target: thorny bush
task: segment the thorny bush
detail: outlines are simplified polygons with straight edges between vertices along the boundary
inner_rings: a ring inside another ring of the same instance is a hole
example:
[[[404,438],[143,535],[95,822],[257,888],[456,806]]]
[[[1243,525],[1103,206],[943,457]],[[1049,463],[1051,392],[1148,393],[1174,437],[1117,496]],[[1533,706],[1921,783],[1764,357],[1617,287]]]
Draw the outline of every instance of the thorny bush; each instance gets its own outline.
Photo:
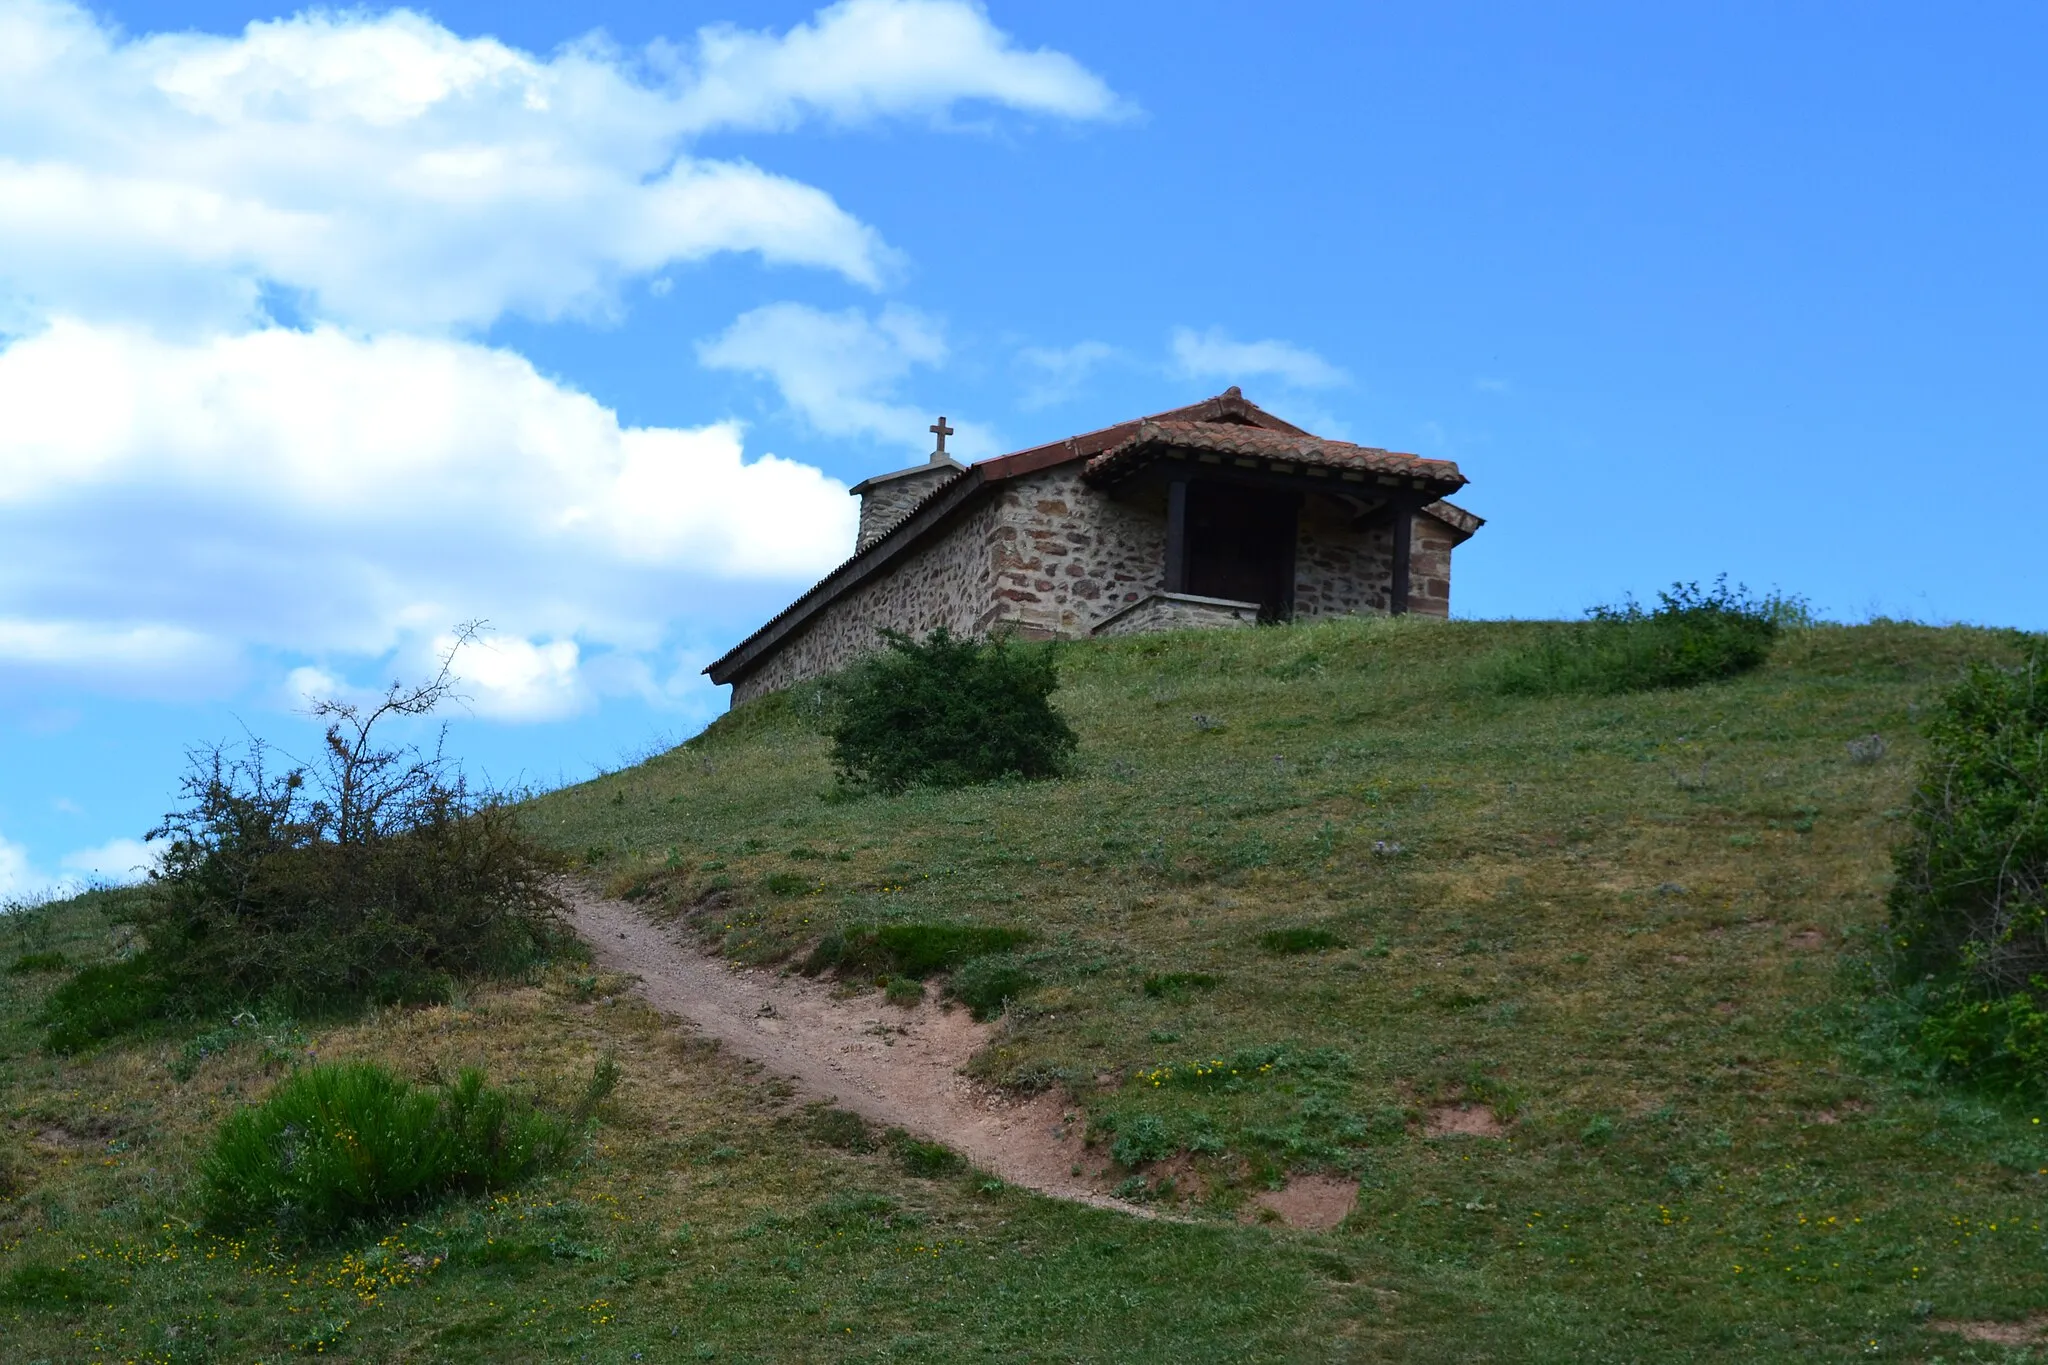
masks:
[[[375,732],[384,721],[426,715],[452,693],[451,652],[434,680],[408,688],[395,683],[373,707],[327,700],[313,710],[329,721],[320,762],[276,770],[260,740],[236,754],[218,747],[196,751],[181,789],[186,802],[149,835],[169,842],[133,913],[148,946],[140,958],[79,977],[53,995],[47,1014],[51,1045],[66,1051],[139,1022],[109,998],[118,978],[149,978],[151,1009],[212,1010],[270,998],[288,1007],[357,1001],[435,998],[452,978],[516,970],[543,955],[560,934],[560,903],[548,885],[554,859],[521,828],[508,799],[472,790],[436,749],[382,747]]]

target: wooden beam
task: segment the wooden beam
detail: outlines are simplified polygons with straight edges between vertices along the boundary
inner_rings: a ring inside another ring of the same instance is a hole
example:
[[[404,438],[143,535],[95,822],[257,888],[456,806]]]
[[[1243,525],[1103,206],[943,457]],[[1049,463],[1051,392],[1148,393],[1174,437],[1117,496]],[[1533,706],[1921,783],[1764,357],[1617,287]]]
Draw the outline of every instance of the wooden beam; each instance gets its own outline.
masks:
[[[1280,620],[1290,621],[1294,619],[1296,586],[1299,569],[1299,529],[1302,495],[1296,492],[1288,501],[1286,538],[1287,550],[1284,589]]]
[[[1404,614],[1408,612],[1411,584],[1412,533],[1416,508],[1406,499],[1392,499],[1391,506],[1393,517],[1392,578],[1389,597],[1389,614]]]
[[[1185,592],[1187,579],[1187,508],[1189,486],[1187,478],[1174,478],[1168,483],[1164,565],[1164,591],[1171,593]]]

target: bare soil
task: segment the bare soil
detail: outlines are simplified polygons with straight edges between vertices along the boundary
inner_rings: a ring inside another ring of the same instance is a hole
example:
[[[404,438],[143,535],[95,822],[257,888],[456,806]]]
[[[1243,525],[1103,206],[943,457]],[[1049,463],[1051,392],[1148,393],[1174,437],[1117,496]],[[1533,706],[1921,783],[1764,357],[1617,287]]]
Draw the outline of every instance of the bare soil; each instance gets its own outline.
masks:
[[[836,1000],[831,985],[772,969],[744,968],[707,957],[675,932],[652,924],[631,906],[570,884],[561,887],[579,933],[591,944],[598,966],[638,978],[638,991],[660,1013],[685,1021],[722,1046],[796,1082],[800,1089],[885,1126],[898,1127],[947,1146],[1001,1180],[1052,1196],[1146,1217],[1151,1212],[1111,1197],[1109,1161],[1084,1146],[1085,1118],[1054,1093],[1020,1101],[962,1075],[960,1069],[989,1040],[989,1026],[931,999],[910,1009],[886,1003],[878,993]]]
[[[1943,1320],[1930,1321],[1929,1326],[1936,1330],[1954,1333],[1972,1341],[2004,1346],[2021,1347],[2048,1344],[2048,1315],[2037,1315],[2019,1322],[1970,1322]]]
[[[1485,1104],[1467,1104],[1438,1106],[1430,1110],[1425,1118],[1424,1129],[1426,1136],[1435,1137],[1456,1135],[1490,1137],[1505,1137],[1506,1129],[1492,1109]]]
[[[1356,1205],[1359,1188],[1358,1181],[1326,1175],[1304,1175],[1293,1177],[1282,1190],[1264,1191],[1255,1196],[1254,1203],[1259,1209],[1269,1210],[1290,1227],[1321,1230],[1337,1227]]]
[[[961,1009],[928,998],[910,1008],[887,1003],[879,992],[846,998],[829,984],[778,969],[748,968],[708,957],[676,930],[656,926],[630,905],[566,880],[557,887],[600,967],[636,978],[636,989],[658,1012],[693,1025],[701,1034],[795,1082],[801,1090],[879,1123],[945,1144],[979,1168],[1005,1181],[1043,1194],[1141,1217],[1173,1216],[1117,1199],[1109,1192],[1118,1177],[1107,1157],[1085,1145],[1085,1114],[1054,1093],[1021,1099],[962,1075],[962,1068],[989,1040],[992,1029]],[[1262,1192],[1255,1202],[1293,1228],[1322,1229],[1337,1226],[1356,1203],[1357,1183],[1325,1176],[1295,1176],[1283,1190]],[[1455,1131],[1499,1133],[1500,1126],[1482,1105]]]

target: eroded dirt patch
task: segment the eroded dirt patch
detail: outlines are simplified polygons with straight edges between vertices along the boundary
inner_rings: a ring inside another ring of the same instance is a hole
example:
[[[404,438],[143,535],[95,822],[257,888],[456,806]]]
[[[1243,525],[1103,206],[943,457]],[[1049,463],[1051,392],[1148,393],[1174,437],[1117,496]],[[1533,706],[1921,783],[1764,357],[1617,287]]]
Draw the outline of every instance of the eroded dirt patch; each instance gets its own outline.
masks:
[[[1271,1211],[1290,1227],[1324,1231],[1338,1226],[1357,1204],[1358,1182],[1328,1175],[1301,1175],[1291,1178],[1282,1190],[1260,1192],[1253,1201],[1258,1208]]]
[[[1425,1135],[1431,1137],[1454,1136],[1502,1137],[1506,1135],[1506,1127],[1490,1107],[1484,1104],[1439,1105],[1427,1113],[1424,1123]]]
[[[601,968],[636,977],[638,992],[660,1012],[691,1023],[703,1034],[874,1123],[899,1127],[953,1148],[977,1167],[1011,1183],[1054,1196],[1142,1216],[1156,1216],[1108,1194],[1108,1162],[1084,1145],[1085,1122],[1058,1095],[1043,1094],[1022,1102],[960,1074],[961,1066],[989,1040],[989,1026],[975,1022],[967,1011],[928,1001],[908,1010],[870,993],[837,1000],[832,985],[769,969],[743,968],[705,957],[671,930],[652,924],[632,907],[570,883],[558,887]]]
[[[2048,1314],[2037,1314],[2019,1322],[1967,1322],[1947,1320],[1933,1320],[1928,1325],[1934,1329],[1955,1334],[1971,1341],[2004,1346],[2030,1346],[2048,1344]]]

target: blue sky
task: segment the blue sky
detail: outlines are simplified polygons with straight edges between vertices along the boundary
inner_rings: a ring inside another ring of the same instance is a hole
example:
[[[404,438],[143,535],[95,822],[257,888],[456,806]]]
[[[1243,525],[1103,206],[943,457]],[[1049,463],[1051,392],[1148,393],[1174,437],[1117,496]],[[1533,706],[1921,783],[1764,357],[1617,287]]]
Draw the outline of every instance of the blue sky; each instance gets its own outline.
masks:
[[[134,866],[191,745],[256,733],[308,750],[302,699],[420,673],[456,622],[488,618],[495,633],[460,662],[471,704],[452,715],[451,748],[492,779],[553,784],[691,733],[725,704],[697,670],[845,554],[853,528],[845,485],[920,457],[943,410],[968,455],[994,454],[1240,386],[1258,403],[1325,434],[1459,460],[1486,528],[1458,554],[1456,613],[1540,617],[1714,573],[1805,594],[1824,612],[2048,627],[2030,528],[2043,506],[2046,18],[2038,7],[1067,4],[865,0],[834,6],[443,5],[413,12],[0,0],[0,895]]]

